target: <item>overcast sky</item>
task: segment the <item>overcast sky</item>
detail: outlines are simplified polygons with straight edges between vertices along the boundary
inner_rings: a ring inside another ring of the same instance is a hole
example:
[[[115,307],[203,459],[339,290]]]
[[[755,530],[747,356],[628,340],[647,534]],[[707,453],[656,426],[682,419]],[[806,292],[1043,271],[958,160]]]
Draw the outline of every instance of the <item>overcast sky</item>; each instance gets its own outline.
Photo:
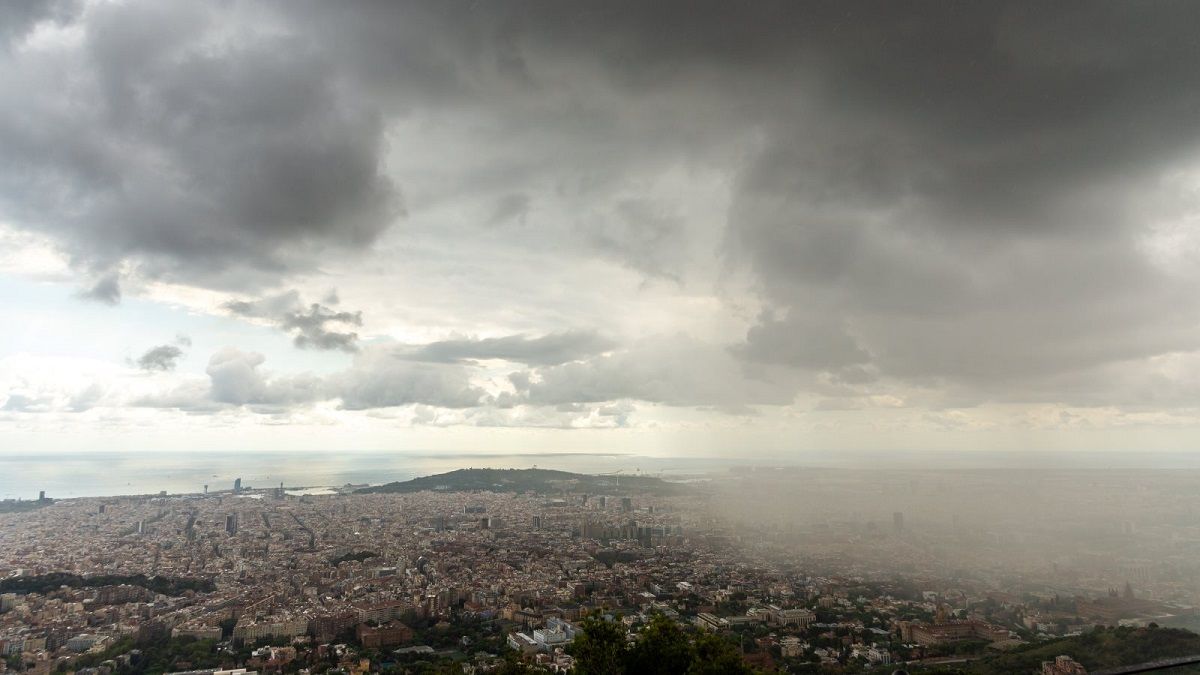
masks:
[[[640,452],[658,454],[784,454],[816,449],[1187,449],[1200,439],[1200,3],[1065,3],[619,2],[28,1],[0,4],[0,443],[0,450],[419,449]]]

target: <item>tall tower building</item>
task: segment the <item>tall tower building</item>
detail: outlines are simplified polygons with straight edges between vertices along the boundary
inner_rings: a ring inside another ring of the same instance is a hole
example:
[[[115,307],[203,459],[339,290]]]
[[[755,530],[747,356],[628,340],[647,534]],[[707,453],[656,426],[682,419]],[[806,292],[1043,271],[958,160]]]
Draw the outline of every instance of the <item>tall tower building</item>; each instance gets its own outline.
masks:
[[[238,518],[236,513],[227,515],[225,528],[227,533],[234,536],[237,532],[238,524]]]
[[[233,489],[234,493],[240,493],[242,490],[242,480],[240,477],[235,479]]]

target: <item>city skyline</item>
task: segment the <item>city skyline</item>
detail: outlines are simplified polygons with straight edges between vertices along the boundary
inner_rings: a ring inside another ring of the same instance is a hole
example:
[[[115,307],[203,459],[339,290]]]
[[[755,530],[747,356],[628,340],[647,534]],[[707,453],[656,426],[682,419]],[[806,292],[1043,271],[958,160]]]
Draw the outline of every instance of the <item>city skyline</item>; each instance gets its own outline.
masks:
[[[1198,5],[854,5],[761,2],[738,10],[710,3],[228,3],[68,0],[13,3],[0,12],[0,290],[10,327],[0,333],[0,451],[415,450],[786,457],[810,451],[1194,450],[1200,437],[1200,232],[1200,49],[1191,34]]]
[[[700,481],[679,482],[652,476],[591,475],[540,469],[468,469],[369,486],[348,484],[310,494],[235,480],[211,491],[0,502],[0,664],[28,675],[73,672],[83,675],[221,675],[231,668],[312,675],[323,672],[490,673],[594,672],[588,640],[607,635],[624,665],[606,673],[643,673],[647,662],[686,658],[723,662],[711,672],[745,675],[772,672],[944,673],[1078,675],[1165,658],[1200,663],[1196,581],[1195,472],[1141,470],[973,471],[925,466],[890,470],[731,467]],[[678,639],[676,651],[663,644],[663,632]]]

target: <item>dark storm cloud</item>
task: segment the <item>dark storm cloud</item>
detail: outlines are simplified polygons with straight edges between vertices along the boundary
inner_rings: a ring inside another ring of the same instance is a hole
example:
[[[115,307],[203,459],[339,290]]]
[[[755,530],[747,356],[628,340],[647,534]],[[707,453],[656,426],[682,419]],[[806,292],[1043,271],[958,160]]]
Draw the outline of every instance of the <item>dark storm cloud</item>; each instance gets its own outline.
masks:
[[[140,3],[89,8],[78,49],[11,51],[0,68],[3,89],[19,92],[0,113],[0,217],[55,237],[95,279],[100,298],[120,299],[115,269],[213,287],[282,286],[282,278],[374,242],[400,211],[399,191],[381,170],[389,123],[412,118],[450,125],[469,152],[446,165],[429,202],[482,203],[477,221],[422,234],[485,260],[496,246],[615,261],[650,277],[689,282],[691,271],[722,265],[749,273],[765,310],[739,345],[702,347],[686,336],[651,346],[589,344],[577,334],[448,341],[399,351],[379,366],[403,369],[496,358],[535,366],[519,380],[519,396],[549,405],[637,398],[671,404],[724,406],[792,400],[771,371],[797,371],[791,386],[863,397],[883,381],[959,393],[962,400],[1069,399],[1093,374],[1200,347],[1200,279],[1193,265],[1200,139],[1200,5],[1193,3],[847,3],[466,2],[276,3],[251,7]],[[299,346],[353,350],[360,316],[286,295],[228,305],[238,315],[263,319],[293,334]],[[698,235],[680,196],[640,181],[678,167],[711,169],[726,177],[729,202],[721,251],[689,252]],[[433,398],[461,406],[478,397],[455,369],[401,372],[432,384]],[[349,408],[422,397],[367,381],[346,389]],[[19,37],[36,19],[22,11],[6,23],[7,34]],[[606,294],[605,280],[576,293]],[[442,158],[441,149],[426,147],[417,156]]]
[[[1176,3],[1145,13],[1126,5],[1059,6],[923,5],[903,17],[859,6],[847,9],[838,31],[809,37],[799,49],[808,65],[777,81],[801,95],[764,118],[764,148],[740,175],[729,217],[731,255],[755,271],[764,300],[788,316],[784,321],[768,318],[750,331],[740,354],[759,362],[817,368],[873,363],[886,375],[927,386],[962,381],[986,398],[1017,399],[1027,383],[1051,373],[1095,368],[1199,347],[1195,273],[1165,270],[1144,246],[1156,224],[1196,209],[1195,198],[1164,183],[1164,178],[1195,166],[1200,145],[1200,46],[1182,26],[1196,20],[1197,6]]]
[[[82,28],[82,44],[76,49],[29,50],[13,55],[0,68],[4,88],[14,92],[0,113],[0,144],[7,148],[0,162],[0,213],[17,224],[52,235],[80,263],[96,269],[132,260],[142,275],[217,287],[269,281],[281,274],[311,269],[325,248],[352,249],[370,243],[392,220],[399,208],[397,189],[381,174],[383,118],[369,97],[361,96],[311,41],[263,17],[237,15],[232,9],[199,3],[100,3],[82,7],[65,23]]]
[[[637,128],[681,126],[644,111],[622,122],[621,93],[563,108],[544,69],[561,61],[585,87],[613,50],[594,44],[600,64],[560,60],[574,46],[555,37],[558,30],[595,42],[590,22],[620,20],[622,30],[633,28],[616,12],[580,7],[569,12],[519,4],[497,7],[463,3],[413,5],[276,3],[253,6],[134,2],[116,5],[77,6],[57,23],[81,31],[81,44],[29,50],[12,57],[0,72],[6,88],[24,93],[0,115],[0,140],[6,147],[0,190],[0,214],[18,225],[50,234],[87,270],[113,269],[124,261],[135,275],[232,290],[281,283],[283,277],[316,270],[322,259],[358,250],[378,237],[400,210],[399,191],[381,172],[386,124],[411,113],[469,112],[494,117],[479,156],[496,155],[486,144],[509,137],[522,143],[524,158],[509,153],[475,173],[465,169],[455,182],[460,194],[499,189],[493,220],[523,222],[532,200],[520,183],[554,174],[574,200],[608,197],[629,164],[649,163],[662,148],[682,148],[702,130],[691,124],[688,139]],[[644,225],[633,221],[638,201],[625,200],[630,207],[564,224],[561,236],[652,274],[663,274],[662,252],[678,246],[682,230],[669,214],[653,213]],[[34,19],[13,21],[17,34],[29,28]],[[529,233],[530,243],[546,240],[542,233]]]
[[[667,157],[706,158],[702,149],[750,133],[761,139],[735,171],[727,235],[729,261],[750,268],[772,317],[751,330],[737,353],[756,363],[845,372],[849,365],[925,386],[948,379],[1004,388],[1051,371],[1086,369],[1199,347],[1195,273],[1165,270],[1145,249],[1154,225],[1195,211],[1193,187],[1173,188],[1163,177],[1195,167],[1200,149],[1200,44],[1191,33],[1200,13],[1196,4],[1091,4],[759,3],[735,9],[716,3],[441,4],[418,11],[421,29],[454,35],[443,60],[414,59],[417,70],[366,68],[374,82],[418,82],[431,101],[469,101],[486,87],[505,133],[519,133],[526,124],[562,141],[550,158],[569,186]],[[574,227],[595,250],[652,275],[672,270],[669,253],[689,231],[670,212],[643,200]],[[401,8],[384,5],[332,18],[342,31],[362,30],[365,64],[414,47],[384,44]],[[552,105],[563,89],[551,74],[571,73],[585,114],[566,114]],[[587,151],[594,136],[623,149],[619,159]]]
[[[688,135],[683,113],[700,124],[707,143],[751,126],[762,134],[761,147],[737,175],[729,217],[730,256],[755,272],[763,298],[787,320],[765,320],[750,333],[742,354],[758,362],[833,369],[872,363],[887,375],[919,382],[948,378],[990,384],[1198,348],[1196,277],[1191,271],[1169,272],[1149,256],[1143,243],[1156,223],[1195,211],[1194,187],[1174,188],[1162,180],[1174,172],[1194,170],[1200,150],[1200,42],[1191,35],[1200,7],[1185,2],[1156,5],[1152,11],[1126,4],[843,4],[757,3],[749,8],[642,3],[637,7],[584,8],[571,4],[533,12],[509,4],[485,9],[521,49],[534,82],[546,55],[563,55],[570,44],[598,82],[624,95],[633,108],[655,106],[682,123],[650,142],[657,151]],[[662,224],[642,213],[628,242],[634,263],[671,245],[654,237]],[[709,84],[707,97],[687,85]]]
[[[161,345],[150,349],[137,359],[136,363],[139,368],[148,371],[169,371],[174,369],[178,360],[183,356],[183,351],[176,345]]]
[[[233,314],[249,318],[261,319],[271,322],[281,329],[292,334],[296,347],[328,350],[357,351],[358,334],[352,331],[331,329],[331,325],[345,327],[362,325],[362,312],[337,311],[319,303],[304,304],[297,291],[293,290],[281,294],[250,301],[232,301],[225,303],[224,307]],[[335,291],[327,299],[336,303],[338,299]]]
[[[554,365],[579,360],[599,354],[617,346],[613,341],[590,331],[567,331],[536,337],[514,335],[497,338],[447,340],[408,348],[398,351],[397,356],[409,360],[451,363],[478,360],[499,359],[533,365]]]

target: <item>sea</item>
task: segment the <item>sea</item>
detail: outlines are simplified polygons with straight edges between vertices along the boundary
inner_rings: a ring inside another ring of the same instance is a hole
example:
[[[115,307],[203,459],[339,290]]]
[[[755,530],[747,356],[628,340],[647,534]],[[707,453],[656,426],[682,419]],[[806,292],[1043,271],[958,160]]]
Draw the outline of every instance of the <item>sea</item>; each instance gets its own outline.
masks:
[[[232,489],[235,480],[241,478],[243,489],[280,487],[281,482],[288,491],[320,494],[319,489],[405,480],[465,468],[543,468],[591,474],[652,475],[683,480],[721,472],[744,462],[738,459],[670,458],[612,454],[559,453],[506,455],[486,454],[389,452],[284,452],[153,453],[140,452],[120,453],[97,452],[93,453],[0,454],[0,499],[36,499],[43,490],[47,497],[59,499],[106,496],[156,494],[165,490],[168,494],[183,494]]]
[[[535,453],[513,454],[399,451],[343,452],[249,452],[226,451],[199,453],[144,452],[0,453],[0,499],[35,499],[43,490],[50,499],[167,493],[182,494],[231,489],[239,477],[244,488],[284,487],[295,493],[348,485],[380,484],[466,468],[543,468],[591,474],[648,475],[671,480],[709,480],[743,467],[769,468],[779,466],[888,471],[975,470],[1022,472],[1051,470],[1070,471],[1200,471],[1200,453],[1011,451],[1007,452],[894,451],[890,452],[807,452],[759,458],[742,452],[723,457],[656,456],[615,453]]]

